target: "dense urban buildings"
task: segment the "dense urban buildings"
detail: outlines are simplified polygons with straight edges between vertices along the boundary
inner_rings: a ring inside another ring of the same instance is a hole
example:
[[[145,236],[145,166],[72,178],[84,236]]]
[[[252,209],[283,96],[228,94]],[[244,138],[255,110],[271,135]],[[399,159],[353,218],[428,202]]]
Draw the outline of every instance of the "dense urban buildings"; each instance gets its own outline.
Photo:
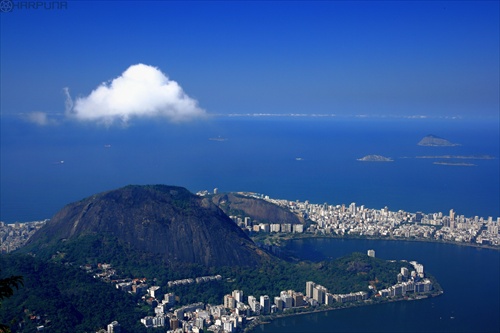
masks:
[[[0,222],[0,253],[8,253],[13,251],[23,246],[30,237],[49,220],[41,220],[43,221],[23,222],[18,222],[11,224],[7,224],[3,222]]]
[[[241,217],[236,216],[232,218],[243,228],[252,232],[260,232],[303,233],[309,233],[321,235],[332,235],[342,237],[361,237],[407,239],[415,239],[431,241],[441,241],[490,246],[500,246],[500,216],[495,219],[491,217],[485,218],[477,216],[469,217],[462,215],[457,215],[453,209],[446,215],[440,212],[427,214],[420,212],[412,213],[401,210],[397,211],[391,211],[386,207],[379,209],[368,208],[363,205],[358,205],[354,202],[349,205],[312,204],[307,201],[304,202],[270,198],[261,194],[249,193],[239,193],[268,201],[287,209],[312,222],[306,230],[303,225],[277,224],[268,224],[255,221],[251,225],[245,217],[245,224]]]

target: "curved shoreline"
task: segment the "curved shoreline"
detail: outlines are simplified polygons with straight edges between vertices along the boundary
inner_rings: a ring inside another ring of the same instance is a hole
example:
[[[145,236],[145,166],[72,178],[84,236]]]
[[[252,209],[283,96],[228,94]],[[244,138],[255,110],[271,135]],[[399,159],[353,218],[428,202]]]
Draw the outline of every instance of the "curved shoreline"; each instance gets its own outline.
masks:
[[[415,301],[424,299],[433,298],[441,295],[445,292],[441,290],[424,296],[412,298],[403,298],[387,299],[378,302],[374,302],[369,300],[361,302],[347,303],[343,306],[324,308],[326,307],[318,308],[313,308],[309,307],[307,310],[299,312],[290,312],[292,313],[283,312],[269,316],[264,316],[255,318],[252,322],[245,326],[243,332],[251,333],[258,326],[268,324],[277,319],[295,316],[306,315],[317,313],[321,313],[326,312],[351,308],[369,306],[382,304],[395,302],[410,301]]]
[[[428,243],[438,243],[454,245],[461,246],[473,247],[477,248],[490,249],[500,251],[500,247],[496,246],[487,245],[472,243],[461,243],[452,241],[429,239],[418,239],[385,237],[349,236],[327,235],[323,234],[319,235],[307,233],[303,233],[301,234],[286,234],[286,236],[282,238],[283,241],[287,241],[300,239],[313,238],[323,238],[346,239],[373,240],[401,241],[417,242]],[[282,246],[282,243],[272,245]]]

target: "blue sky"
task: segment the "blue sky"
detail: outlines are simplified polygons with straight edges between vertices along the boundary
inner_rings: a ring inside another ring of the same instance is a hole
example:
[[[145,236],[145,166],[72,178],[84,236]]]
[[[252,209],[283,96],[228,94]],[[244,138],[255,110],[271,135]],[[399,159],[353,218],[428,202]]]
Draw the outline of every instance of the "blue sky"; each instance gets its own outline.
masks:
[[[156,67],[170,79],[176,81],[187,95],[209,114],[248,113],[328,113],[340,115],[373,115],[499,118],[499,1],[460,1],[316,2],[264,2],[67,1],[67,9],[17,8],[8,13],[1,13],[1,116],[39,112],[50,115],[65,115],[65,97],[63,88],[68,87],[73,99],[87,96],[101,84],[117,78],[132,65],[140,63]]]

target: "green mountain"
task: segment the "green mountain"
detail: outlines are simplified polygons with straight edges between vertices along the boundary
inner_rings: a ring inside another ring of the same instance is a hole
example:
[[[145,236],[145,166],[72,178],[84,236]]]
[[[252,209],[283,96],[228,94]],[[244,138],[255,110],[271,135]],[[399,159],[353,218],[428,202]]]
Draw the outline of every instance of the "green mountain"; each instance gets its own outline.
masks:
[[[46,258],[53,256],[61,252],[71,256],[70,249],[80,253],[74,253],[73,257],[86,256],[102,260],[109,260],[112,253],[129,256],[128,260],[150,258],[166,263],[196,264],[207,267],[233,265],[249,266],[253,267],[270,258],[266,253],[262,252],[244,232],[220,209],[207,198],[196,196],[184,188],[164,185],[152,185],[148,186],[129,186],[91,196],[78,202],[69,204],[55,214],[45,226],[36,232],[22,251],[31,252]],[[80,244],[75,249],[74,244]]]

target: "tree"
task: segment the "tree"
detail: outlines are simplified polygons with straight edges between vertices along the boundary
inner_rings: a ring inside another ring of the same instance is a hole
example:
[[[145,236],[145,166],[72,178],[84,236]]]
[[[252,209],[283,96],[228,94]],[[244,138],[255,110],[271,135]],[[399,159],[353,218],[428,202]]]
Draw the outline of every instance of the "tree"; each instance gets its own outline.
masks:
[[[17,290],[20,286],[24,286],[23,280],[23,276],[12,276],[2,279],[0,279],[0,307],[1,305],[1,301],[6,298],[12,296],[14,292],[14,288]],[[8,326],[1,324],[0,325],[0,333],[6,333],[10,332],[10,330]]]

